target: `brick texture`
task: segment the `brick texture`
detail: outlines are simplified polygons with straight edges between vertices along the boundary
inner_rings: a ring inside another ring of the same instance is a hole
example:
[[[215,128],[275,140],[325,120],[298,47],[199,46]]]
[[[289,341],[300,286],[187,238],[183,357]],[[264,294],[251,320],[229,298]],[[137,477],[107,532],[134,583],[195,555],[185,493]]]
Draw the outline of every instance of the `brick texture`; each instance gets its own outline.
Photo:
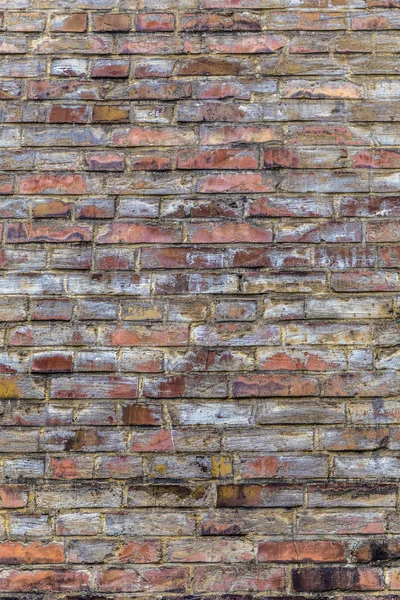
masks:
[[[0,0],[0,600],[400,600],[400,521],[398,501],[400,470],[400,279],[400,2],[393,0]]]

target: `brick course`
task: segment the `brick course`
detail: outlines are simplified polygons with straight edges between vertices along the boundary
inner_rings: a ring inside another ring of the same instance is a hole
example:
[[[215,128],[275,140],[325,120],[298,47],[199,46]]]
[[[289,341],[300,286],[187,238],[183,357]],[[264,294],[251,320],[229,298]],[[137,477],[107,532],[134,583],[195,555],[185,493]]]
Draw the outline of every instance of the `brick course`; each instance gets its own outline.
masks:
[[[0,600],[361,600],[400,600],[400,523],[398,500],[400,432],[400,330],[398,322],[400,291],[400,110],[399,55],[400,3],[393,0],[0,0]]]

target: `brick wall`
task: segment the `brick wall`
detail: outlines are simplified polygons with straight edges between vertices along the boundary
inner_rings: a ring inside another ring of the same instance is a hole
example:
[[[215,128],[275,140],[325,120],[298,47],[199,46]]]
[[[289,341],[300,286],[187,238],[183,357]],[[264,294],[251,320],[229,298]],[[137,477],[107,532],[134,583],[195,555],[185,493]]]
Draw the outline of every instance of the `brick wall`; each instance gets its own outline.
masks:
[[[400,239],[400,161],[399,0],[0,0],[0,216],[1,220],[0,285],[0,600],[157,600],[400,599],[400,518],[397,507],[400,437],[400,333],[398,322]]]

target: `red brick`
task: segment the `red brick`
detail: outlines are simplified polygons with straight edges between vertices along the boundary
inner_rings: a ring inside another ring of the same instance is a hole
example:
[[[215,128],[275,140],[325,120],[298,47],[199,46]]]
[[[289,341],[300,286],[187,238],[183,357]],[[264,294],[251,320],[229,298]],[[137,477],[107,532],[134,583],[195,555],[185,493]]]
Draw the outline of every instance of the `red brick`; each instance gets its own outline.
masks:
[[[256,375],[252,376],[243,376],[233,381],[233,392],[235,397],[272,396],[309,396],[318,395],[318,391],[319,387],[318,382],[315,378],[298,375],[283,375],[279,376],[269,375]]]
[[[62,543],[54,542],[45,543],[39,542],[34,542],[26,544],[18,542],[2,542],[0,545],[0,564],[18,564],[47,563],[63,563],[65,559],[64,554],[64,547]]]
[[[265,151],[264,156],[264,164],[266,168],[279,168],[283,167],[288,168],[298,168],[299,164],[299,157],[292,151],[288,149],[282,148],[270,148]]]
[[[6,592],[30,592],[37,591],[42,592],[75,591],[89,590],[89,574],[87,571],[73,570],[58,570],[40,569],[42,570],[4,571],[0,574],[0,590]]]
[[[92,62],[91,75],[94,78],[127,78],[129,75],[129,70],[130,66],[129,62],[125,61],[103,60],[97,60]]]
[[[352,159],[352,163],[355,168],[395,168],[393,169],[399,168],[400,162],[400,152],[394,150],[377,149],[379,150],[366,150],[358,152]]]
[[[81,175],[75,174],[77,175],[37,175],[27,176],[21,179],[19,187],[19,191],[24,194],[51,193],[56,189],[56,193],[68,193],[83,194],[87,192],[86,182]]]
[[[119,556],[120,560],[126,563],[132,563],[136,564],[145,563],[154,563],[159,562],[161,555],[161,542],[156,540],[148,539],[149,540],[133,541],[127,543],[122,546],[119,552]]]
[[[258,546],[258,560],[264,562],[344,562],[345,558],[345,547],[343,542],[321,541],[281,541],[277,542],[260,542]]]
[[[91,457],[85,457],[80,456],[76,457],[60,458],[52,457],[51,459],[49,468],[52,479],[59,479],[63,480],[72,479],[86,479],[92,477],[93,471],[94,471],[93,460]]]
[[[98,153],[96,154],[88,154],[85,156],[85,160],[87,167],[87,169],[97,171],[124,171],[125,167],[125,155],[120,153]]]
[[[181,128],[167,127],[160,129],[149,127],[130,127],[123,131],[115,133],[112,138],[115,145],[120,146],[168,146],[185,145],[195,140],[194,136],[191,130]]]
[[[125,425],[158,426],[161,422],[161,405],[130,404],[124,407],[123,410],[122,420]]]
[[[257,15],[235,11],[227,14],[208,11],[207,12],[189,13],[184,13],[181,18],[181,29],[185,31],[221,31],[260,30],[261,26],[260,21]]]
[[[364,14],[359,16],[356,15],[351,18],[351,28],[354,30],[381,30],[392,29],[390,21],[386,15],[379,14],[373,15]]]
[[[184,151],[178,152],[177,167],[183,169],[258,169],[258,152],[249,150],[216,149],[205,151],[198,153]]]
[[[91,229],[86,225],[75,225],[67,226],[63,223],[52,223],[47,226],[42,224],[42,222],[38,222],[31,224],[21,223],[10,223],[7,228],[6,237],[8,243],[17,243],[37,242],[44,241],[56,243],[89,241],[91,238]]]
[[[14,188],[14,178],[8,175],[4,175],[0,177],[0,195],[9,195],[13,194]]]
[[[180,230],[156,225],[148,225],[137,223],[115,223],[108,227],[105,233],[100,234],[98,238],[98,243],[102,244],[129,243],[170,243],[179,242],[181,238],[181,234]]]
[[[73,206],[74,206],[72,202],[64,202],[60,200],[52,200],[48,202],[46,201],[37,204],[32,207],[32,213],[35,218],[44,218],[71,217],[73,210]]]
[[[150,590],[154,592],[170,590],[176,592],[181,592],[185,591],[188,579],[188,569],[184,567],[139,567],[136,569],[115,569],[104,570],[99,573],[97,580],[98,590],[112,592],[121,591],[133,592],[137,591],[146,591]]]
[[[89,119],[88,114],[87,107],[83,105],[82,106],[54,105],[51,108],[49,115],[49,123],[86,123]]]
[[[94,31],[105,32],[124,32],[129,31],[130,25],[130,18],[129,14],[119,14],[110,13],[106,14],[94,14],[93,21],[93,27]]]
[[[185,325],[168,325],[164,327],[158,326],[147,327],[137,326],[110,329],[105,332],[104,340],[106,345],[117,346],[160,346],[185,346],[188,342],[188,327]]]
[[[73,362],[73,358],[72,354],[60,353],[48,353],[46,354],[36,355],[32,362],[32,372],[42,373],[72,372]]]
[[[28,487],[24,485],[4,484],[0,486],[0,504],[1,508],[22,508],[26,506],[28,501]]]

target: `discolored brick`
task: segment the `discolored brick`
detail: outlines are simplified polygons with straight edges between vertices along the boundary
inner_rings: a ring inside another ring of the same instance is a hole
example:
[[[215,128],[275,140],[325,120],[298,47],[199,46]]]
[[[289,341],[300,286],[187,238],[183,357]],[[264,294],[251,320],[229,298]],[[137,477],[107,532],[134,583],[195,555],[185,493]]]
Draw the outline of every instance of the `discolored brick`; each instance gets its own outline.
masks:
[[[0,600],[400,600],[399,540],[400,358],[400,233],[399,0],[26,0],[0,0],[0,564]]]

